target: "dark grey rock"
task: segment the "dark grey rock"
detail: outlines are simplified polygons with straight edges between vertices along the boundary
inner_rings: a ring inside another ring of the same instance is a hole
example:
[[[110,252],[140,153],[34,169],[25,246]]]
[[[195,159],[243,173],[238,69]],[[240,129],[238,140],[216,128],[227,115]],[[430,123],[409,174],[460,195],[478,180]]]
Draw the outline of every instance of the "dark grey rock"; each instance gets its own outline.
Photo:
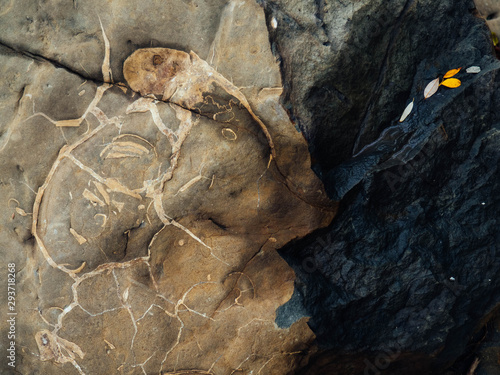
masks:
[[[455,373],[466,373],[475,331],[482,326],[500,302],[500,281],[497,276],[500,266],[498,215],[500,204],[499,158],[500,154],[500,64],[494,56],[488,30],[483,19],[477,18],[472,1],[411,1],[325,2],[263,1],[269,19],[276,18],[278,26],[270,35],[281,61],[286,93],[284,100],[309,142],[317,173],[321,176],[331,197],[341,201],[339,213],[329,228],[284,248],[281,253],[297,272],[296,287],[311,318],[309,322],[323,350],[303,374],[373,374],[441,373],[448,368]],[[423,91],[427,83],[451,69],[478,65],[483,70],[478,74],[467,74],[463,69],[457,76],[463,84],[457,89],[440,88],[434,96],[424,100]],[[403,110],[414,98],[416,107],[404,123],[398,122]],[[339,30],[339,17],[346,20]]]

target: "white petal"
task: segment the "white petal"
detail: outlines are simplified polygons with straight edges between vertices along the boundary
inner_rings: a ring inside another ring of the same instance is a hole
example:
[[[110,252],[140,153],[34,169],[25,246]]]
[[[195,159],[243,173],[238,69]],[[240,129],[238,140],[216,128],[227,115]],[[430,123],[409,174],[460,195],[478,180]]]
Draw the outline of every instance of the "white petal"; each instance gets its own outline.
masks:
[[[426,87],[424,91],[424,98],[426,99],[435,94],[435,93],[439,87],[439,77],[429,83]]]
[[[414,101],[412,99],[412,102],[408,104],[403,113],[399,121],[399,122],[403,122],[408,116],[411,112],[413,108]]]

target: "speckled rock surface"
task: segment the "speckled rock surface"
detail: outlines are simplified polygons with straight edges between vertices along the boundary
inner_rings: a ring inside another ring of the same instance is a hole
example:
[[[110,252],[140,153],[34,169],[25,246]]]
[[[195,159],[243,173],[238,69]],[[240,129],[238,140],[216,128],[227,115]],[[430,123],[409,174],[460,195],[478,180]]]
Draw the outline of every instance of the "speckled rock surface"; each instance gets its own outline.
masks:
[[[271,53],[263,10],[254,1],[173,1],[165,3],[39,2],[6,2],[0,13],[1,108],[0,171],[1,223],[2,283],[6,283],[7,263],[16,263],[16,367],[10,367],[2,354],[2,374],[225,374],[242,373],[287,374],[306,364],[313,350],[314,335],[304,318],[287,328],[279,328],[274,322],[277,309],[292,297],[294,272],[276,251],[287,243],[329,223],[337,210],[312,171],[306,143],[278,101],[282,90],[278,63]],[[8,323],[2,318],[0,348],[5,353]],[[145,55],[134,54],[122,74],[125,59],[141,47]],[[6,293],[1,293],[1,306],[7,306]]]

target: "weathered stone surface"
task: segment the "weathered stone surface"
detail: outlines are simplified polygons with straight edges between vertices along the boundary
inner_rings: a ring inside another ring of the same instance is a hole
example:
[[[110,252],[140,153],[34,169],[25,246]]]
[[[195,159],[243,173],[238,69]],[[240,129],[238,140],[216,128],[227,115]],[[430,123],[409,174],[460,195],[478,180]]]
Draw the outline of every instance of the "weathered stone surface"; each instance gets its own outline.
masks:
[[[277,320],[283,327],[305,314],[323,349],[304,370],[302,374],[418,374],[467,373],[474,359],[473,347],[481,338],[474,335],[497,311],[500,302],[498,213],[500,209],[499,151],[500,147],[500,63],[495,58],[488,29],[475,10],[472,1],[376,1],[342,2],[264,1],[271,38],[280,57],[285,86],[285,102],[309,140],[318,171],[332,199],[342,199],[338,214],[329,228],[286,247],[280,252],[294,268],[298,276],[294,296],[288,304],[280,308]],[[423,90],[430,81],[452,68],[481,66],[480,74],[458,73],[462,85],[455,89],[440,88],[434,96],[424,101]],[[403,124],[398,121],[404,109],[414,98],[415,108]]]
[[[275,250],[329,223],[336,209],[312,171],[306,143],[278,101],[282,90],[278,65],[271,52],[263,11],[254,1],[202,2],[172,1],[157,7],[140,3],[75,2],[71,3],[45,2],[39,4],[8,2],[0,17],[3,33],[0,54],[2,74],[2,125],[0,142],[2,259],[17,266],[17,355],[15,371],[2,359],[2,373],[41,374],[230,374],[235,373],[288,374],[305,365],[313,350],[313,335],[305,317],[286,329],[275,325],[276,310],[292,297],[295,274]],[[8,328],[5,322],[0,325],[3,339]],[[5,294],[0,295],[0,303],[6,307]],[[188,19],[192,26],[178,23]],[[152,17],[143,23],[145,13]]]
[[[17,263],[17,370],[12,370],[1,357],[2,373],[11,374],[265,374],[465,374],[479,358],[476,374],[489,375],[497,373],[498,333],[490,327],[498,320],[499,260],[499,68],[484,19],[495,32],[497,3],[477,0],[477,11],[471,1],[362,0],[358,1],[260,0],[261,7],[251,0],[142,2],[52,1],[35,2],[6,0],[0,11],[1,108],[0,137],[0,195],[4,208],[0,213],[0,246],[5,262]],[[480,66],[479,74],[458,73],[463,85],[453,90],[441,86],[434,96],[424,101],[422,92],[427,83],[452,68]],[[339,214],[329,227],[303,239],[309,233],[330,223],[337,206],[325,197],[321,183],[311,172],[307,145],[289,120],[289,114],[309,141],[315,168],[333,200],[341,200]],[[415,107],[404,123],[397,123],[402,111],[415,98]],[[4,353],[8,323],[2,319],[0,349]],[[0,305],[6,306],[6,294],[0,294]]]
[[[478,11],[480,12],[482,16],[486,18],[486,21],[491,31],[500,36],[500,1],[496,0],[476,0],[474,1]]]
[[[318,173],[328,171],[358,152],[367,144],[373,142],[392,121],[400,116],[413,84],[417,68],[424,60],[431,62],[444,50],[449,51],[459,63],[470,64],[490,51],[483,21],[472,24],[470,13],[474,7],[472,0],[456,6],[442,2],[402,1],[385,1],[379,0],[350,2],[294,1],[263,1],[269,24],[274,17],[278,26],[270,32],[271,38],[281,59],[285,90],[285,104],[293,109],[292,113],[310,142],[311,151],[316,161]],[[466,38],[471,32],[471,28],[481,29],[481,43],[471,46]],[[469,16],[468,22],[456,20]],[[433,24],[438,24],[439,31],[433,29]]]

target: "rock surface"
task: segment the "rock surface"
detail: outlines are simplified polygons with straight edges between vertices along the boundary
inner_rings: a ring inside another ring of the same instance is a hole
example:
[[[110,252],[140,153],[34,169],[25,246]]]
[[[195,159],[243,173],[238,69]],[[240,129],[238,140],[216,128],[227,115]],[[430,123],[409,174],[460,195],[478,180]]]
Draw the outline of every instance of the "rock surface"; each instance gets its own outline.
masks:
[[[486,18],[488,25],[492,32],[496,34],[497,36],[500,35],[500,1],[496,0],[475,0],[475,4],[477,9],[484,18]]]
[[[486,22],[495,31],[498,3],[477,0],[477,10],[472,1],[390,0],[329,1],[323,0],[188,0],[162,2],[5,1],[0,11],[0,52],[2,85],[0,89],[0,196],[4,208],[0,214],[0,246],[4,261],[0,277],[5,286],[8,262],[16,264],[16,369],[10,367],[3,356],[0,365],[4,374],[294,374],[464,374],[476,365],[476,375],[498,374],[498,309],[500,302],[498,213],[500,209],[500,63],[495,59]],[[433,96],[424,100],[423,89],[432,80],[459,66],[460,87],[451,89],[441,86]],[[0,349],[5,354],[9,323],[2,318]],[[315,172],[324,181],[329,200],[319,179],[312,173],[307,143],[295,128],[300,129],[308,141]],[[415,106],[404,122],[397,122],[410,101]],[[481,67],[477,75],[464,72],[470,66]],[[7,306],[7,293],[0,294],[0,306]]]
[[[309,324],[315,333],[322,349],[301,374],[417,374],[467,373],[474,359],[474,348],[481,338],[476,335],[496,313],[499,303],[500,231],[498,225],[500,202],[499,158],[500,154],[500,62],[495,59],[488,29],[470,1],[364,1],[350,2],[262,0],[269,24],[278,25],[270,33],[272,44],[280,57],[285,86],[284,102],[309,141],[317,172],[322,178],[331,197],[341,199],[340,210],[330,227],[284,248],[280,252],[294,268],[298,276],[294,295],[289,303],[280,308],[277,321],[284,327],[300,316],[310,316]],[[460,87],[451,89],[441,86],[434,96],[424,100],[423,90],[429,82],[458,66],[464,69],[455,76],[463,82]],[[405,108],[414,99],[414,110],[402,124],[398,122]],[[480,66],[481,73],[469,74],[464,71],[469,66]]]
[[[2,33],[0,54],[3,83],[1,88],[0,195],[4,208],[1,213],[2,282],[6,282],[6,264],[16,263],[16,369],[11,368],[2,354],[2,374],[213,374],[253,373],[287,374],[306,364],[312,352],[314,335],[304,317],[286,329],[275,325],[276,309],[292,297],[295,274],[275,250],[331,222],[336,209],[312,171],[306,142],[290,121],[278,98],[282,91],[279,67],[271,52],[263,9],[253,1],[172,1],[164,4],[81,2],[6,2],[0,14]],[[2,319],[0,349],[5,353],[8,323]],[[6,295],[1,293],[1,306],[7,306]]]

